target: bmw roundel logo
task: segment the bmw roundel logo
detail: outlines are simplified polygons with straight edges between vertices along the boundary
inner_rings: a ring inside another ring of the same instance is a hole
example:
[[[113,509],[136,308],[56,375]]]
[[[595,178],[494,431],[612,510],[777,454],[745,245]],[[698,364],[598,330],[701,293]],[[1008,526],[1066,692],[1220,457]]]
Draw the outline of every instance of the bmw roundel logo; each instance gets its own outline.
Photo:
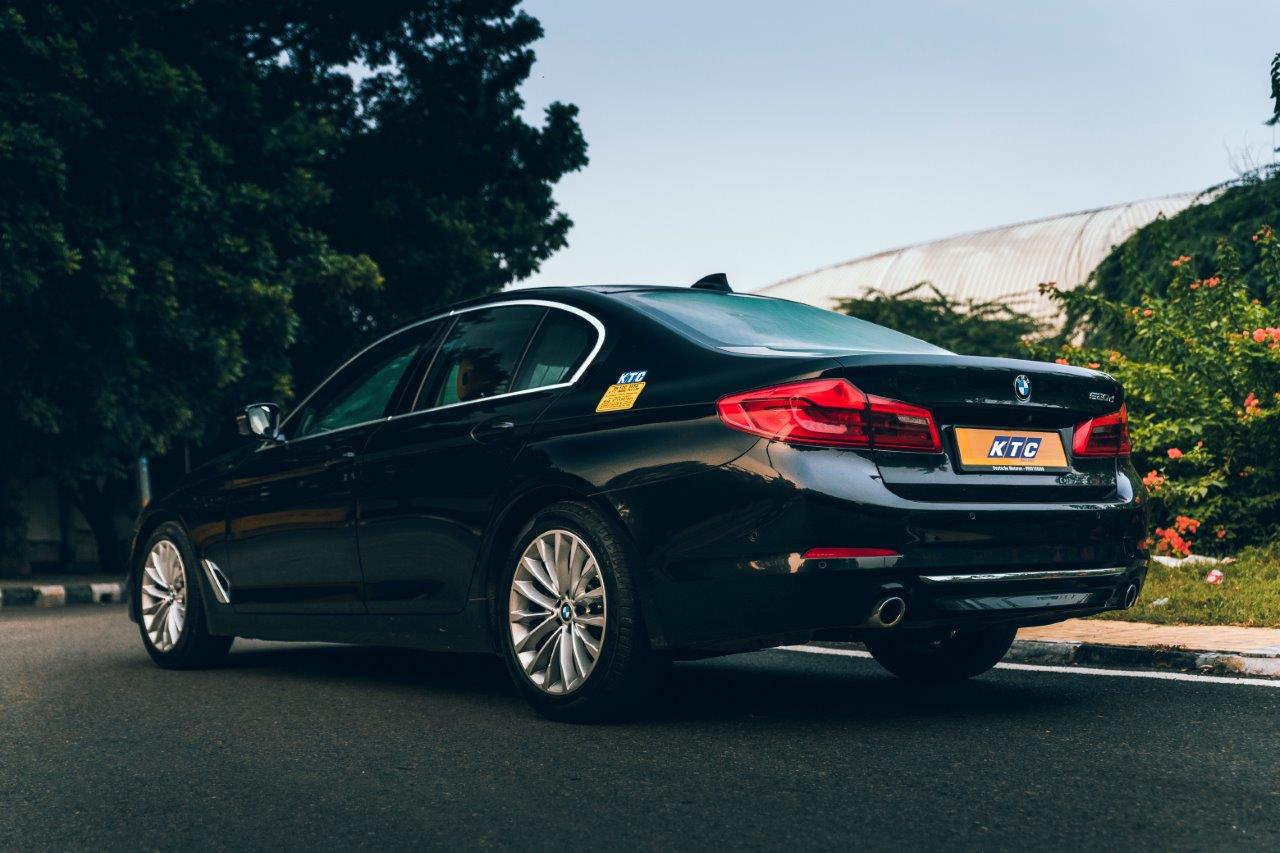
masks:
[[[1013,385],[1016,397],[1020,401],[1026,402],[1031,398],[1031,381],[1026,375],[1020,374],[1014,380]]]

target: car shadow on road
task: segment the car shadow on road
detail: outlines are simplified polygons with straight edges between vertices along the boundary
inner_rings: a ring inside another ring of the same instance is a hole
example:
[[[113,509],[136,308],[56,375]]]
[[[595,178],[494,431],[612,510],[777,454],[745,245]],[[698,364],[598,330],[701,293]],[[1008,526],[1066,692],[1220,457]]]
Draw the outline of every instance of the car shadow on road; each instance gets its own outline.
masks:
[[[1062,678],[1011,679],[989,676],[946,687],[916,686],[891,677],[866,660],[773,651],[676,664],[645,704],[626,717],[631,724],[661,724],[680,721],[768,717],[775,725],[780,719],[864,722],[952,719],[977,717],[1006,718],[1035,715],[1047,708],[1061,710],[1093,702]],[[269,671],[273,681],[360,681],[363,687],[506,705],[518,701],[502,660],[490,656],[441,654],[398,648],[311,645],[243,649],[229,656],[222,668],[240,671]]]

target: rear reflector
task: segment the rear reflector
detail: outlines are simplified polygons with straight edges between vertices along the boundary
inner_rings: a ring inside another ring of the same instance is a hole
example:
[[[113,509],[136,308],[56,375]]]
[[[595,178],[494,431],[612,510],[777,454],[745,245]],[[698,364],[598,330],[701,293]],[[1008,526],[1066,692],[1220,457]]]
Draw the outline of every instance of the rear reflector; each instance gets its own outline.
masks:
[[[892,549],[876,548],[813,548],[805,552],[801,557],[806,560],[819,560],[850,559],[874,557],[890,557],[899,556],[898,552]]]
[[[1075,426],[1072,445],[1074,455],[1080,457],[1111,457],[1128,456],[1131,452],[1131,445],[1126,408],[1123,404],[1118,411],[1083,421]]]
[[[897,401],[866,394],[845,379],[825,379],[790,383],[727,396],[717,402],[720,419],[731,428],[791,444],[852,447],[941,453],[941,442],[934,419],[928,409]]]

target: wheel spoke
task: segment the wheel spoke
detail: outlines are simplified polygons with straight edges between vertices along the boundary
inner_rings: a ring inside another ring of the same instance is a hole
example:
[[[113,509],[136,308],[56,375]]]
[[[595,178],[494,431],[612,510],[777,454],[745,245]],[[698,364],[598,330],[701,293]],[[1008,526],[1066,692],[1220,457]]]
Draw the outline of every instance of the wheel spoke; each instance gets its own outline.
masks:
[[[530,577],[552,597],[558,597],[557,589],[544,564],[539,559],[525,555],[522,559],[522,563]]]
[[[571,635],[571,641],[576,668],[583,673],[589,673],[594,663],[595,658],[589,652],[582,640],[580,634],[582,630],[579,626],[573,625]]]
[[[560,667],[566,690],[571,690],[576,684],[580,677],[579,671],[576,669],[569,626],[567,625],[561,628],[561,633],[559,644]]]
[[[602,614],[586,614],[577,618],[578,622],[585,625],[589,625],[603,628],[605,624],[605,616]]]
[[[586,585],[593,579],[597,579],[599,575],[598,567],[594,560],[589,558],[584,564],[574,591],[575,596],[582,596]]]
[[[577,627],[576,632],[577,637],[589,651],[593,659],[598,657],[600,650],[600,643],[594,639],[586,629],[581,627]]]
[[[548,542],[545,536],[537,540],[536,545],[539,557],[551,583],[551,591],[556,597],[560,595],[560,588],[555,565],[555,557],[553,551],[553,543]]]
[[[532,582],[525,580],[517,580],[513,585],[516,591],[528,601],[541,607],[551,613],[558,608],[558,602],[538,589]]]
[[[558,619],[552,614],[522,638],[515,643],[515,649],[517,653],[525,651],[536,645],[545,636],[558,627]]]
[[[604,595],[604,588],[602,586],[582,592],[574,599],[576,603],[583,604],[588,603],[595,599],[600,598]]]

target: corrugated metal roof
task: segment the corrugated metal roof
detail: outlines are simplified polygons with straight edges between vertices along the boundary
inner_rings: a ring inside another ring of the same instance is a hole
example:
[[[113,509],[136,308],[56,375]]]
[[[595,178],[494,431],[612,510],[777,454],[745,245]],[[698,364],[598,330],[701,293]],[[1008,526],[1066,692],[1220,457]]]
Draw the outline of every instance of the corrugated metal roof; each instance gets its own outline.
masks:
[[[947,296],[962,301],[998,301],[1048,322],[1060,319],[1056,304],[1038,293],[1037,284],[1055,281],[1062,289],[1081,285],[1112,248],[1160,215],[1171,216],[1191,205],[1203,194],[1185,193],[1000,227],[894,249],[809,272],[762,288],[759,292],[830,308],[840,298],[863,296],[872,289],[893,295],[926,280]]]

